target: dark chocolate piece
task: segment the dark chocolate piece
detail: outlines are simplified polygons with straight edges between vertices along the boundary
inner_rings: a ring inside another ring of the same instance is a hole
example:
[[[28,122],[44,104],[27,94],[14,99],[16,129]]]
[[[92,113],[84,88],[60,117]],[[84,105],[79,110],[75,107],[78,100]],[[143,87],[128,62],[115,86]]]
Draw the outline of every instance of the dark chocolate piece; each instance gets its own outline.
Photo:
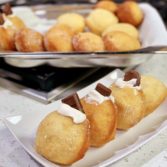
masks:
[[[11,7],[9,3],[8,3],[2,6],[2,12],[7,15],[9,15],[13,14]]]
[[[133,86],[139,86],[140,84],[141,77],[139,73],[136,71],[133,70],[126,72],[124,76],[124,81],[128,81],[132,79],[137,79],[136,84]]]
[[[0,13],[0,25],[3,25],[5,21],[4,20],[3,15],[4,14]]]
[[[62,98],[62,102],[74,108],[83,112],[83,108],[78,95],[79,94],[75,93],[71,95],[63,99]]]
[[[98,83],[95,89],[101,94],[104,96],[110,96],[111,94],[111,89],[107,88],[107,87],[100,83]]]

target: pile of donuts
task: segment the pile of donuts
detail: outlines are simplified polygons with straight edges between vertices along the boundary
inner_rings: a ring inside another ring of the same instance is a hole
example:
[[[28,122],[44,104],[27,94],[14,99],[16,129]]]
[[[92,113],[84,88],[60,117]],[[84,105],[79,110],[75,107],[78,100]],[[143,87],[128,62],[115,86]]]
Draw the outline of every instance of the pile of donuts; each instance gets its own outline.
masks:
[[[85,154],[89,147],[101,147],[115,138],[116,130],[127,130],[135,125],[145,117],[153,112],[167,97],[167,87],[159,80],[151,76],[143,75],[142,76],[136,71],[132,70],[127,72],[121,78],[111,78],[112,80],[110,87],[106,87],[103,83],[98,83],[93,90],[88,91],[84,97],[80,97],[75,93],[63,99],[60,103],[56,111],[49,113],[41,122],[37,130],[35,142],[35,148],[37,152],[48,160],[62,165],[69,165],[81,159]]]
[[[136,2],[132,1],[126,1],[120,4],[110,1],[105,0],[99,2],[93,6],[91,11],[87,15],[86,17],[74,12],[72,13],[65,13],[61,15],[57,18],[55,18],[55,23],[48,31],[43,34],[27,27],[23,21],[18,17],[14,15],[11,8],[9,4],[2,6],[0,12],[0,51],[8,51],[31,52],[55,51],[60,52],[71,52],[75,51],[80,52],[97,52],[110,51],[114,52],[125,51],[130,51],[140,49],[141,45],[138,28],[141,24],[143,20],[144,15],[140,7]]]

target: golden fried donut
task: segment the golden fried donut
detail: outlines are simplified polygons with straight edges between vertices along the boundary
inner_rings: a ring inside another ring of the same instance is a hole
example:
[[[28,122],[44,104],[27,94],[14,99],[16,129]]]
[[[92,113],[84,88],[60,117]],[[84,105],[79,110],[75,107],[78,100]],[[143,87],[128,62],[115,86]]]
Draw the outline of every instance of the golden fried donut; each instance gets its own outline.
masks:
[[[15,50],[15,46],[13,40],[11,40],[9,32],[4,28],[5,27],[0,26],[0,51],[11,51]]]
[[[5,40],[6,42],[7,42],[9,46],[8,47],[4,47],[5,51],[6,49],[9,50],[15,50],[14,37],[17,32],[22,28],[25,26],[21,25],[15,23],[17,22],[13,20],[15,20],[15,16],[11,15],[7,16],[5,14],[1,14],[1,29],[2,27],[1,32],[4,31],[2,29],[5,29],[5,30],[6,31],[8,35],[6,35],[6,40],[4,38],[3,36],[5,35],[2,35],[2,39],[0,40],[3,40],[4,40],[4,43],[3,41],[1,42],[5,45]],[[18,25],[18,27],[16,26]]]
[[[83,107],[83,111],[85,112],[86,116],[90,123],[90,138],[91,146],[95,147],[99,147],[105,144],[111,140],[114,139],[116,131],[117,123],[117,109],[115,103],[114,98],[111,94],[111,90],[104,85],[100,83],[98,83],[95,89],[91,91],[85,96],[81,99],[81,103]]]
[[[10,16],[6,16],[6,21],[9,22],[9,25],[6,26],[6,28],[10,36],[10,39],[13,43],[14,46],[15,37],[15,34],[21,30],[21,29],[26,28],[25,24],[24,23],[19,17],[11,15],[12,16],[8,15]],[[10,24],[11,22],[11,26]]]
[[[130,128],[139,122],[143,117],[145,111],[144,102],[144,96],[142,92],[143,91],[139,91],[132,88],[127,87],[121,88],[113,84],[112,84],[111,88],[112,92],[113,97],[114,95],[116,105],[118,110],[117,118],[118,124],[117,123],[117,128],[122,130],[126,130]]]
[[[28,28],[25,28],[21,29],[17,34],[16,32],[15,39],[15,45],[17,50],[21,52],[39,52],[44,50],[43,41],[43,37],[40,33]]]
[[[119,18],[120,22],[130,23],[131,24],[135,26],[139,26],[142,23],[144,16],[142,11],[137,3],[133,1],[129,1],[125,2],[120,5],[119,5],[118,9],[116,13],[118,18]]]
[[[3,14],[4,22],[3,26],[8,32],[10,38],[10,42],[11,40],[14,46],[14,37],[17,32],[21,30],[21,29],[26,27],[24,23],[19,17],[15,16],[12,12],[11,6],[8,4],[7,4],[3,6],[2,9],[4,13]]]
[[[57,26],[53,26],[45,35],[44,38],[44,42],[46,49],[46,50],[51,51],[57,51],[68,52],[73,51],[72,42],[73,31],[67,26],[65,25],[55,25]]]
[[[69,165],[82,158],[87,150],[89,146],[89,122],[87,119],[83,122],[79,124],[75,124],[71,118],[69,117],[64,116],[56,112],[52,112],[47,116],[44,119],[40,124],[37,131],[35,145],[37,152],[50,161],[64,165]]]
[[[141,46],[139,40],[123,32],[119,31],[112,31],[114,32],[107,33],[107,34],[103,36],[103,39],[106,50],[111,51],[117,52],[120,51],[130,51],[140,49]]]
[[[57,19],[57,24],[61,24],[69,26],[74,32],[75,33],[83,32],[85,27],[85,21],[82,15],[75,13],[67,13],[60,15]]]
[[[15,35],[20,29],[25,28],[25,25],[23,21],[18,17],[13,14],[10,4],[4,4],[6,5],[2,5],[1,9],[2,11],[2,15],[0,12],[0,23],[1,21],[0,25],[5,28],[8,34],[7,36],[9,42],[8,43],[10,50],[15,50],[15,43],[14,45],[15,38],[14,40]]]
[[[150,76],[142,76],[141,79],[141,86],[145,97],[145,101],[144,105],[146,106],[146,110],[145,111],[144,116],[146,116],[151,113],[164,101],[167,96],[167,88],[162,82],[155,78]]]
[[[117,8],[118,8],[117,4],[111,1],[103,0],[105,1],[101,1],[96,4],[94,8],[101,8],[107,10],[111,12],[116,12]]]
[[[133,37],[139,39],[139,31],[136,29],[137,28],[132,25],[127,23],[117,23],[119,24],[115,24],[111,26],[106,29],[105,30],[102,35],[103,36],[104,36],[109,33],[115,31],[119,31],[124,32]]]
[[[118,22],[118,20],[116,16],[112,13],[104,9],[96,9],[94,10],[90,13],[86,19],[86,24],[91,31],[99,35],[101,35],[102,32],[108,27]]]
[[[115,138],[117,123],[117,113],[115,105],[113,104],[111,100],[107,100],[100,104],[97,104],[89,103],[84,99],[86,98],[82,98],[81,102],[85,113],[90,123],[90,140],[91,146],[95,147],[99,147],[105,144],[111,140]]]
[[[98,51],[102,51],[104,50],[104,46],[103,41],[100,36],[97,35],[90,32],[82,32],[84,33],[80,33],[76,35],[75,34],[72,40],[72,43],[75,51],[82,51],[89,52]]]

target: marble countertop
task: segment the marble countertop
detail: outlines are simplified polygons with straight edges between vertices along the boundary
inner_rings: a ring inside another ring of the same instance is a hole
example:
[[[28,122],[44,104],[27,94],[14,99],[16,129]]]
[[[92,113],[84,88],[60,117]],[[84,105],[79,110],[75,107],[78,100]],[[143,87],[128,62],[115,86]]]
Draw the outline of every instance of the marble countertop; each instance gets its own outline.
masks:
[[[42,166],[29,156],[15,139],[6,127],[0,121],[0,167],[40,167]],[[167,129],[162,132],[156,137],[133,153],[127,156],[121,160],[110,166],[114,167],[139,167],[147,163],[148,161],[161,152],[167,149]],[[0,88],[0,118],[5,117],[9,115],[14,115],[28,112],[32,110],[32,108],[38,110],[45,106],[45,105],[30,99],[14,93],[7,90],[1,87]],[[147,62],[137,68],[137,70],[144,74],[150,74],[158,78],[167,84],[167,55],[156,55],[151,59]]]

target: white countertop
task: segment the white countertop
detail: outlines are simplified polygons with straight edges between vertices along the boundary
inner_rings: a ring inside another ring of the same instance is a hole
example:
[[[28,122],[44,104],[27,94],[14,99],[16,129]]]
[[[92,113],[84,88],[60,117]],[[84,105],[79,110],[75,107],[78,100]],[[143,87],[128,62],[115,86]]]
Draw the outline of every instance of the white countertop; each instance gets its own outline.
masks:
[[[5,126],[0,121],[0,167],[41,167],[41,165],[39,164],[29,156],[15,139]],[[139,167],[147,163],[148,161],[161,152],[167,149],[167,130],[165,130],[148,143],[139,149],[128,156],[112,165],[112,167]],[[0,118],[5,117],[9,115],[14,115],[31,111],[32,108],[38,110],[46,106],[45,105],[25,97],[16,94],[5,89],[0,87]],[[157,55],[150,60],[144,64],[137,68],[140,72],[146,74],[150,74],[158,78],[167,84],[167,55]]]

